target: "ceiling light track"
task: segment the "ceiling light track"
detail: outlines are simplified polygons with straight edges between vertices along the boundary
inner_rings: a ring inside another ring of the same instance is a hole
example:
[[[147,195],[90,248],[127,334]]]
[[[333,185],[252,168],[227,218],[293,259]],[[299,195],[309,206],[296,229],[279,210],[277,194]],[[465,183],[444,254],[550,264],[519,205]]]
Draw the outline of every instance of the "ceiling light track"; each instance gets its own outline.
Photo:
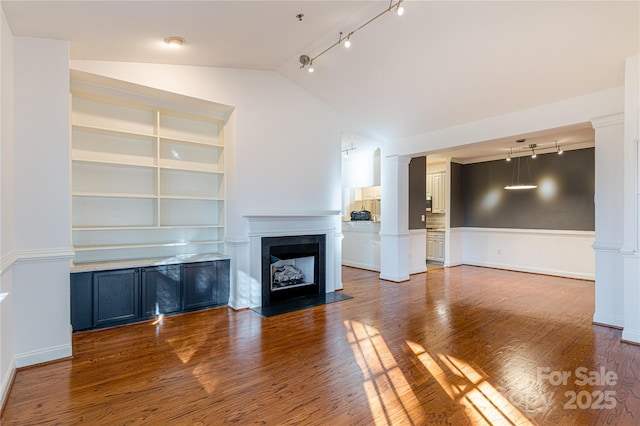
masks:
[[[304,54],[299,57],[300,67],[302,69],[306,68],[310,72],[314,71],[313,65],[314,61],[335,47],[342,44],[347,48],[351,46],[351,37],[357,32],[387,13],[395,9],[396,13],[400,16],[404,14],[404,9],[401,4],[405,0],[399,0],[394,3],[393,0],[390,0],[388,8],[385,9],[378,14],[348,33],[340,32],[339,35],[338,40],[316,55],[312,57],[308,55]]]

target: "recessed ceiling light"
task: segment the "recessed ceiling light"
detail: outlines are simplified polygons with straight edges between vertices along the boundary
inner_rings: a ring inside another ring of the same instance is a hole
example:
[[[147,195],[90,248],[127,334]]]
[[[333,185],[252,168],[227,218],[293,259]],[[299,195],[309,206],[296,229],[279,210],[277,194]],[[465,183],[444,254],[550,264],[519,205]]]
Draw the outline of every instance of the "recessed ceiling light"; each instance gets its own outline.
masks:
[[[168,46],[174,48],[178,48],[182,46],[186,41],[183,37],[177,36],[172,36],[165,38],[164,41]]]

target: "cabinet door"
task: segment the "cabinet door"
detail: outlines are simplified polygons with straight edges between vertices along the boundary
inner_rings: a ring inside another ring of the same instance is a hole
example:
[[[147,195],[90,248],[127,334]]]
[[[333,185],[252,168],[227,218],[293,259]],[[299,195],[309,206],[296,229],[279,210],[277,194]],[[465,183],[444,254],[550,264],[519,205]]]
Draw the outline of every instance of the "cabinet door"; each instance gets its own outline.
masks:
[[[444,196],[443,186],[443,182],[444,182],[442,173],[435,173],[433,176],[433,201],[432,199],[433,207],[433,212],[437,212],[439,213],[444,211],[443,194]]]
[[[86,272],[82,273],[70,273],[70,299],[71,321],[73,331],[88,329],[93,326],[92,291],[92,272]]]
[[[98,326],[109,325],[134,321],[140,317],[139,282],[139,275],[137,269],[128,269],[124,270],[120,270],[97,272],[93,274],[93,325]]]
[[[146,317],[151,317],[155,315],[177,312],[181,310],[181,293],[182,287],[180,273],[180,265],[168,265],[164,266],[149,267],[141,269],[142,300],[142,315]]]
[[[434,195],[433,190],[433,174],[427,174],[426,179],[426,195],[430,195],[432,196]]]
[[[444,262],[444,240],[440,239],[438,239],[437,241],[436,239],[435,250],[435,254],[436,260]]]
[[[217,298],[216,305],[228,305],[229,301],[230,289],[230,260],[222,260],[217,262]]]
[[[435,246],[435,242],[433,239],[429,238],[427,240],[427,259],[430,260],[435,260],[436,255]]]
[[[185,264],[182,266],[184,277],[184,310],[189,310],[216,305],[217,299],[217,262],[204,262],[202,263]]]

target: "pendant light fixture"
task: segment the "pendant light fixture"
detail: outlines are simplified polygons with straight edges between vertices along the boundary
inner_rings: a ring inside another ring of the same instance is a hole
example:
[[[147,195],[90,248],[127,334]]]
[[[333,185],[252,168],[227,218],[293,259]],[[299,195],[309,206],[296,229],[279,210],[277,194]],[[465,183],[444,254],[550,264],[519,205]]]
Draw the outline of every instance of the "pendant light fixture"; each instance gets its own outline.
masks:
[[[521,162],[522,156],[518,156],[516,160],[513,165],[512,180],[511,184],[504,187],[505,190],[517,190],[534,189],[538,186],[534,184],[532,180],[529,165],[529,156],[524,156],[526,164],[528,176],[528,181],[521,182],[520,176]],[[532,151],[532,158],[535,158],[535,147],[538,145],[532,144],[528,146]],[[526,139],[520,139],[515,142],[520,143],[524,143]],[[509,155],[507,161],[510,161],[511,155]]]

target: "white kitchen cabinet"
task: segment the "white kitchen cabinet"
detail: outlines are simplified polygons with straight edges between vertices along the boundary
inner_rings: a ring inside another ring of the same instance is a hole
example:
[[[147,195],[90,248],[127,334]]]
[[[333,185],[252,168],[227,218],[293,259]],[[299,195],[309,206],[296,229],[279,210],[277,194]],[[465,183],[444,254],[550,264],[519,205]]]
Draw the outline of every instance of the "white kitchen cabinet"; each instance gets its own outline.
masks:
[[[71,150],[72,236],[76,263],[196,253],[211,253],[224,251],[224,121],[190,106],[183,108],[179,100],[171,103],[148,96],[74,79],[72,83]]]
[[[381,186],[372,186],[370,187],[357,188],[355,191],[355,201],[368,200],[380,200],[381,196]]]
[[[426,194],[432,196],[432,213],[445,213],[446,209],[445,190],[445,184],[446,172],[427,173],[426,182]]]
[[[443,231],[433,231],[427,230],[427,260],[437,262],[444,262],[445,258],[445,236]]]

